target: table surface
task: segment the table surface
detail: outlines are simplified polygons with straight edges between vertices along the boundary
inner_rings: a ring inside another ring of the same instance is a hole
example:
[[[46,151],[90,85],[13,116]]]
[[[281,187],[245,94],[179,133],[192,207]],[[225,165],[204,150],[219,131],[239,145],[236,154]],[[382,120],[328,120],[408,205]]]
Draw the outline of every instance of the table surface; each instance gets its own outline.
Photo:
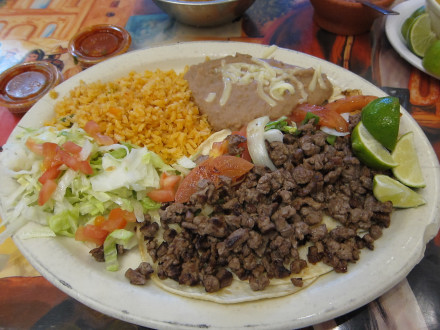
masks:
[[[93,24],[108,23],[124,26],[131,34],[133,42],[130,50],[183,41],[198,40],[230,40],[274,45],[307,53],[337,64],[363,77],[388,93],[399,97],[402,105],[408,110],[423,128],[437,153],[440,157],[440,82],[411,66],[394,51],[384,34],[384,18],[376,20],[370,33],[354,36],[339,36],[320,29],[313,21],[313,9],[308,0],[257,0],[241,19],[221,27],[209,28],[194,28],[180,24],[171,19],[149,0],[32,0],[0,0],[0,72],[17,63],[34,59],[50,61],[59,67],[66,79],[81,71],[67,52],[67,41],[80,29]],[[121,321],[93,310],[63,293],[41,276],[23,257],[12,241],[8,239],[0,248],[0,328],[16,329],[39,328],[123,329],[143,327]],[[440,234],[427,245],[425,256],[403,281],[374,301],[354,311],[310,328],[321,329],[341,328],[348,329],[440,329]],[[0,145],[4,144],[21,117],[13,114],[4,108],[0,108]]]

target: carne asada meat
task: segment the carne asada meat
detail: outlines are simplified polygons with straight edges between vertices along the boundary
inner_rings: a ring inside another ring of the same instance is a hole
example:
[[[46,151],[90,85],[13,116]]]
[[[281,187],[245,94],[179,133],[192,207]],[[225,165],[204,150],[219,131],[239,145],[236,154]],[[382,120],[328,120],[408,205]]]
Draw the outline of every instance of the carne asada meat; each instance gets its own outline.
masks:
[[[238,185],[232,185],[230,180],[223,178],[221,184],[216,186],[208,180],[201,180],[198,184],[198,190],[187,203],[165,203],[160,210],[161,227],[164,231],[162,242],[152,236],[158,228],[147,219],[141,230],[144,235],[149,253],[157,264],[157,272],[160,279],[170,278],[184,285],[204,285],[206,292],[214,292],[231,284],[233,275],[244,281],[248,281],[253,291],[264,290],[270,283],[271,279],[291,277],[292,285],[301,287],[304,281],[297,275],[310,264],[322,262],[334,268],[335,272],[346,272],[350,263],[355,263],[359,258],[361,248],[374,249],[374,240],[381,237],[383,228],[389,227],[392,204],[376,201],[372,193],[372,179],[375,172],[365,166],[351,153],[350,137],[338,137],[332,145],[326,142],[327,135],[318,129],[310,122],[299,127],[299,135],[285,135],[284,142],[266,143],[270,157],[277,168],[276,172],[260,166],[255,166]],[[340,223],[330,229],[323,221],[323,216],[329,216]],[[299,248],[308,246],[307,258],[300,258]],[[239,153],[235,146],[244,141],[240,140],[229,151],[234,154]],[[351,127],[360,119],[352,117]]]
[[[138,285],[144,285],[150,277],[150,275],[154,272],[153,268],[149,263],[145,262],[141,262],[139,266],[135,269],[130,268],[126,271],[125,276],[129,280],[131,284]]]

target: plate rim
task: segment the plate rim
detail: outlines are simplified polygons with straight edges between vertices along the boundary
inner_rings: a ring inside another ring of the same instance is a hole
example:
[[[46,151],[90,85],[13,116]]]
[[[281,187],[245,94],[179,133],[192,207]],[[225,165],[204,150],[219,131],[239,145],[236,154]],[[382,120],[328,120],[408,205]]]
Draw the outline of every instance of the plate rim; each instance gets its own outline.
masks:
[[[410,51],[407,46],[405,41],[400,33],[400,29],[405,19],[411,15],[413,11],[425,4],[425,0],[414,0],[412,1],[405,1],[393,7],[393,11],[394,10],[400,13],[400,15],[388,15],[386,19],[385,26],[385,31],[388,39],[393,48],[403,59],[416,68],[434,78],[440,79],[440,77],[434,74],[429,72],[424,68],[422,64],[422,60]]]
[[[433,228],[426,228],[423,237],[423,242],[416,242],[416,247],[411,265],[407,264],[399,269],[392,281],[388,280],[386,286],[369,290],[361,299],[347,300],[348,307],[340,308],[331,304],[327,310],[308,314],[294,320],[290,319],[280,323],[269,323],[251,324],[257,328],[283,328],[287,326],[301,327],[325,321],[353,310],[376,298],[402,280],[423,256],[427,242],[433,238],[433,233],[438,231],[440,224],[439,213],[439,206],[431,208],[431,218],[436,220],[428,224]],[[184,322],[178,323],[168,323],[163,320],[144,319],[120,309],[116,309],[112,306],[103,305],[100,301],[76,290],[54,274],[42,264],[38,262],[34,265],[31,261],[38,261],[34,255],[27,242],[14,237],[14,242],[26,258],[30,257],[30,261],[39,272],[58,288],[70,296],[86,305],[103,313],[125,321],[147,326],[151,326],[163,328],[190,328],[202,326],[201,324]],[[85,75],[89,76],[113,64],[119,63],[125,59],[135,58],[139,55],[143,55],[167,50],[171,47],[197,49],[196,53],[199,57],[203,55],[203,48],[209,53],[209,49],[227,49],[225,53],[230,53],[230,48],[239,51],[262,52],[270,46],[251,43],[228,41],[195,41],[193,42],[185,42],[137,50],[111,59],[86,70],[87,74],[80,73],[58,86],[55,90],[62,90],[80,81]],[[327,69],[322,72],[335,70],[339,73],[343,73],[367,85],[380,96],[386,95],[381,89],[359,76],[333,63],[328,62],[314,56],[293,50],[278,48],[284,57],[290,55],[308,59],[313,62],[324,63]],[[418,139],[422,138],[424,144],[430,145],[429,155],[434,164],[436,179],[436,195],[439,196],[440,183],[438,158],[433,159],[434,152],[430,143],[426,136],[409,113],[403,110],[406,121],[417,131]],[[38,109],[44,106],[52,106],[54,101],[46,95],[25,115],[16,128],[23,122],[33,121]],[[241,309],[241,304],[230,307],[216,304],[226,311]],[[220,324],[203,324],[212,327],[224,327]],[[246,328],[250,325],[243,324],[233,328]],[[292,295],[284,298],[275,298],[276,300],[291,299]],[[304,289],[293,296],[299,295],[304,296]],[[275,299],[264,300],[263,305]],[[16,133],[15,128],[10,138]],[[260,302],[244,304],[251,305]]]

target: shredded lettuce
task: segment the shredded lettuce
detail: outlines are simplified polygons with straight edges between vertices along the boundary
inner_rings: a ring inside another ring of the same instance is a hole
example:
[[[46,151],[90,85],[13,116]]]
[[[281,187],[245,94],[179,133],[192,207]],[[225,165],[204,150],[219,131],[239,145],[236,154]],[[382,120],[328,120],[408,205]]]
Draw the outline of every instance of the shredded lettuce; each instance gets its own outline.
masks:
[[[79,211],[75,208],[70,210],[65,210],[61,212],[50,217],[48,223],[50,228],[55,234],[67,236],[72,237],[75,235],[76,230],[78,226]]]
[[[104,253],[104,258],[106,266],[106,270],[111,271],[117,271],[119,268],[119,264],[117,258],[117,249],[116,245],[121,245],[125,248],[129,248],[130,240],[134,237],[134,233],[130,231],[123,229],[117,229],[110,233],[106,238],[103,245]]]
[[[158,188],[160,179],[157,169],[168,168],[155,153],[151,152],[144,148],[137,148],[130,151],[124,158],[120,159],[114,158],[109,152],[102,157],[102,171],[90,179],[92,185],[92,189],[96,191],[110,191],[124,187],[128,189],[132,189],[136,191],[143,190],[147,187]]]
[[[148,192],[159,187],[161,171],[177,171],[164,163],[160,157],[147,149],[126,143],[116,144],[109,146],[100,146],[77,125],[61,131],[49,126],[35,129],[23,128],[13,139],[3,146],[3,151],[0,155],[0,194],[2,225],[6,225],[8,230],[0,235],[0,242],[12,234],[27,222],[36,222],[46,226],[57,235],[74,236],[77,227],[90,221],[98,215],[106,215],[112,209],[117,207],[137,213],[138,222],[143,220],[143,213],[158,209],[160,205],[147,197]],[[31,137],[36,143],[51,142],[61,145],[67,141],[71,141],[83,147],[81,158],[89,159],[94,172],[90,176],[63,166],[57,182],[57,187],[51,199],[42,206],[38,206],[38,196],[42,186],[38,179],[44,173],[43,158],[30,151],[24,144]]]

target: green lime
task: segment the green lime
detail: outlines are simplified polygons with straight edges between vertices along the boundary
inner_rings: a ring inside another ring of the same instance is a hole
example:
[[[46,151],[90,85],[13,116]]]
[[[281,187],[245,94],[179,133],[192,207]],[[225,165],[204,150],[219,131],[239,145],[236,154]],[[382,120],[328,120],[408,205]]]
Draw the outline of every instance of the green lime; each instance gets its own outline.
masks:
[[[425,13],[426,13],[426,9],[425,5],[424,5],[420,7],[413,12],[410,17],[413,18],[415,18]]]
[[[420,57],[424,57],[426,50],[433,44],[436,39],[435,33],[431,29],[431,25],[429,13],[425,13],[417,17],[411,25],[408,32],[408,42],[410,50],[416,55]]]
[[[425,204],[423,197],[411,189],[399,182],[385,175],[378,174],[374,176],[373,183],[373,194],[378,200],[382,202],[391,201],[394,207],[401,208],[405,208],[416,207]]]
[[[401,33],[404,39],[408,42],[408,34],[411,24],[415,21],[415,17],[416,18],[424,13],[426,13],[426,9],[424,5],[413,12],[404,22],[401,28]]]
[[[370,134],[361,121],[354,129],[352,133],[351,138],[352,148],[354,153],[363,163],[372,168],[381,170],[384,169],[389,169],[398,165],[392,158],[388,150]]]
[[[399,99],[395,97],[391,97],[387,97],[377,98],[365,106],[362,111],[362,121],[367,129],[373,136],[377,140],[385,147],[390,150],[393,150],[396,144],[397,140],[400,122],[400,108]]]
[[[440,40],[437,40],[428,48],[422,61],[422,64],[425,69],[429,72],[434,74],[438,76],[440,76]]]
[[[393,174],[399,181],[407,186],[415,188],[423,188],[426,184],[422,172],[418,158],[414,145],[413,132],[408,132],[400,137],[391,155],[393,159],[399,165],[392,169]]]

